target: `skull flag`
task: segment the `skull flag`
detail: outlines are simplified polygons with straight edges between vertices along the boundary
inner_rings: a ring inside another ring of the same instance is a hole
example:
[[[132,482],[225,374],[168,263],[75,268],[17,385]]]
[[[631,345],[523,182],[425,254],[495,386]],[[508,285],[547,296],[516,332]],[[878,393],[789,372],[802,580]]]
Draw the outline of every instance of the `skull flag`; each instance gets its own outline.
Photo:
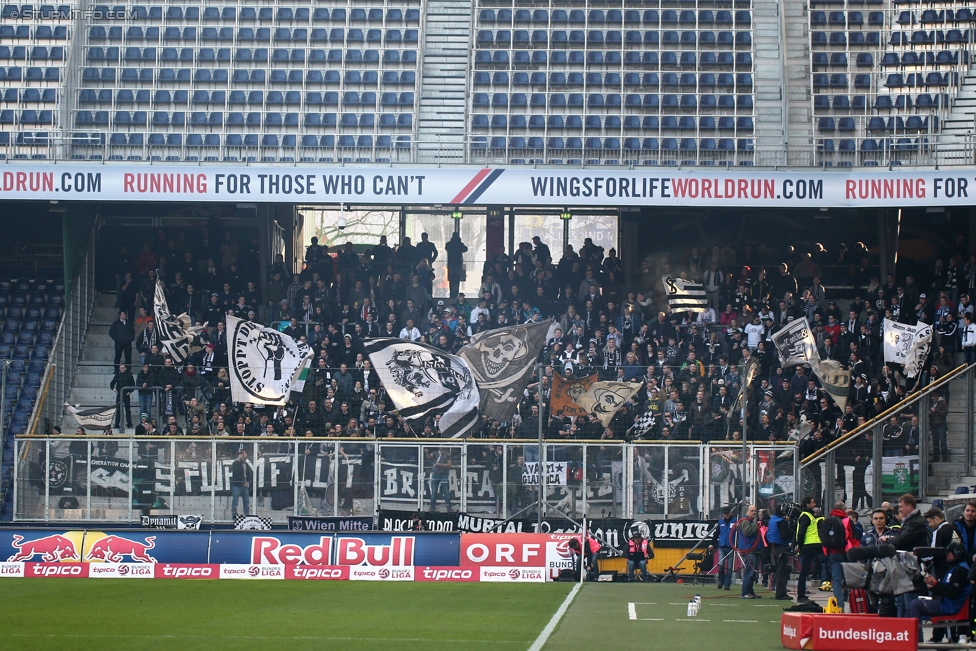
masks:
[[[441,414],[440,428],[443,438],[459,438],[469,435],[479,423],[478,407],[480,400],[480,394],[472,374],[464,360],[428,345],[397,338],[381,338],[365,342],[365,348],[382,383],[400,414],[406,420],[422,419],[429,415]]]
[[[559,373],[554,371],[552,380],[551,403],[551,412],[557,414],[561,412],[563,416],[573,417],[582,415],[586,415],[590,412],[578,404],[577,400],[596,382],[598,375],[594,374],[585,377],[568,380]]]
[[[513,326],[479,333],[458,351],[458,356],[464,360],[474,376],[481,395],[480,410],[482,417],[504,422],[510,421],[530,379],[532,370],[545,342],[550,321]]]
[[[602,381],[593,383],[587,391],[576,399],[576,403],[597,418],[604,427],[608,427],[614,415],[641,387],[641,383],[633,382]]]

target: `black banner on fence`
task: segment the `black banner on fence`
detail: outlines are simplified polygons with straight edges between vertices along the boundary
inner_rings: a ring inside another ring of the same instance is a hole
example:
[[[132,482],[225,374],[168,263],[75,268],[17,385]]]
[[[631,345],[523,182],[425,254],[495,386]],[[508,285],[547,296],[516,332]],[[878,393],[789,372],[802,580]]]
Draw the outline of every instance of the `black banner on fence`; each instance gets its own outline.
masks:
[[[610,557],[623,555],[623,550],[633,531],[638,530],[646,537],[653,540],[656,548],[688,548],[709,534],[714,523],[703,521],[634,520],[618,518],[602,518],[587,521],[589,533],[604,544]],[[537,519],[518,519],[506,520],[463,513],[419,513],[424,529],[428,531],[474,533],[581,533],[581,526],[567,519],[545,518],[539,527]],[[378,529],[385,531],[403,531],[412,530],[411,519],[415,512],[405,511],[381,510],[378,517]]]
[[[289,516],[288,521],[288,529],[294,531],[322,531],[331,532],[354,531],[369,531],[375,529],[372,517],[301,517]]]

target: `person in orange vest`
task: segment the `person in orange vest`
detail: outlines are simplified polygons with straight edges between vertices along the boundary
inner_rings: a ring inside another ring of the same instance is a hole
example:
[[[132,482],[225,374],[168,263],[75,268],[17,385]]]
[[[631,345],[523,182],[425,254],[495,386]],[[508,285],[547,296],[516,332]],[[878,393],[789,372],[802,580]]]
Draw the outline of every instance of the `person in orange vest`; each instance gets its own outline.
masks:
[[[648,582],[647,560],[653,557],[653,551],[650,547],[648,541],[644,539],[640,531],[634,531],[628,544],[628,558],[627,565],[629,582],[635,581],[634,572],[636,568],[640,568],[641,572],[641,582]]]
[[[597,560],[597,554],[601,548],[600,542],[596,539],[587,534],[584,540],[584,545],[581,545],[579,539],[574,538],[569,542],[569,546],[576,556],[584,559],[584,567],[587,572],[587,580],[592,581],[598,580],[599,576],[599,570]],[[579,576],[580,570],[579,566],[575,566],[575,574]]]

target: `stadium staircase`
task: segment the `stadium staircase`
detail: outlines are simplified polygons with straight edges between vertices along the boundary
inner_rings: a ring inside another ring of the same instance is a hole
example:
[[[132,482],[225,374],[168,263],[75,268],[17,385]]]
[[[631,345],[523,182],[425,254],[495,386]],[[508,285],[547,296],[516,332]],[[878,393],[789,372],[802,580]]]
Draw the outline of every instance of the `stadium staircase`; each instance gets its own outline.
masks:
[[[426,44],[423,50],[421,77],[421,93],[417,124],[418,155],[421,163],[465,163],[465,110],[467,97],[469,72],[468,68],[471,37],[472,0],[428,0],[422,33]]]
[[[780,158],[785,149],[786,106],[783,101],[785,88],[784,69],[783,37],[780,4],[774,0],[755,0],[753,4],[753,19],[755,58],[755,78],[754,87],[757,115],[756,148],[760,153],[758,164],[764,164],[764,151]],[[781,160],[770,164],[786,162]]]
[[[786,96],[787,126],[788,134],[787,143],[800,144],[787,151],[787,165],[813,165],[814,161],[808,144],[812,142],[812,114],[809,84],[799,82],[809,79],[811,72],[809,61],[809,28],[807,18],[807,2],[799,0],[785,0],[780,6],[781,19],[785,24],[784,31],[786,44],[782,52],[783,58],[782,62],[787,79],[783,79]]]
[[[947,440],[950,452],[950,462],[931,464],[931,471],[929,477],[929,493],[934,496],[950,495],[963,488],[970,493],[976,493],[976,466],[972,458],[972,446],[967,446],[967,431],[968,415],[973,413],[976,408],[976,395],[973,394],[972,385],[965,374],[950,382],[949,394],[948,431]],[[969,433],[970,442],[973,434]]]
[[[95,303],[85,336],[80,360],[77,365],[67,402],[73,405],[80,405],[85,407],[108,406],[114,404],[116,397],[110,386],[113,376],[114,345],[108,334],[109,328],[119,313],[115,307],[116,294],[98,293],[95,298]],[[70,414],[64,413],[60,423],[64,433],[74,432],[78,425]],[[138,400],[133,396],[134,410],[138,410]],[[133,362],[138,363],[138,355],[133,349]],[[138,374],[138,366],[133,369],[133,375]],[[134,421],[138,419],[138,415],[133,411]]]
[[[976,142],[976,74],[966,74],[961,81],[958,93],[955,97],[950,111],[943,123],[943,135],[941,141],[945,149],[940,156],[940,164],[973,164],[976,159],[976,151],[974,151],[974,142]]]

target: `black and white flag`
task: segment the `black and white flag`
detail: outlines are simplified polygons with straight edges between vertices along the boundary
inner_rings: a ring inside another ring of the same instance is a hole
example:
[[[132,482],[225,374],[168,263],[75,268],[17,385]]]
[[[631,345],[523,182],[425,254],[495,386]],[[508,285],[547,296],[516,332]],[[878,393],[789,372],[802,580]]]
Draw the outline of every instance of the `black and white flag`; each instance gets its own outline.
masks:
[[[850,379],[850,369],[844,369],[837,360],[828,360],[820,361],[818,356],[816,364],[812,366],[812,370],[821,383],[823,389],[829,395],[842,411],[845,409],[849,391]]]
[[[596,417],[604,427],[608,427],[614,415],[629,399],[639,391],[642,385],[636,382],[599,381],[592,384],[587,391],[575,400],[578,405]]]
[[[297,341],[278,331],[253,322],[227,315],[226,320],[229,351],[229,370],[231,378],[231,397],[234,402],[247,402],[266,405],[283,405],[288,401],[291,390],[298,381],[306,364],[315,353],[306,343]]]
[[[921,373],[931,348],[931,343],[933,335],[933,326],[919,322],[916,327],[915,334],[913,338],[911,347],[908,352],[904,363],[905,377],[912,378],[916,377]]]
[[[382,338],[365,342],[365,349],[383,385],[404,420],[421,419],[429,415],[441,414],[440,431],[445,438],[466,437],[478,425],[480,394],[472,373],[463,359],[427,345],[397,338]]]
[[[545,342],[550,326],[550,320],[480,332],[458,351],[458,356],[464,360],[474,377],[480,394],[480,416],[503,422],[510,421],[530,379],[532,370]]]
[[[65,403],[66,409],[76,420],[80,426],[91,429],[97,429],[106,430],[111,428],[116,412],[117,406],[101,407],[92,407],[82,408],[77,405],[73,406]]]
[[[631,427],[629,431],[633,434],[633,436],[638,438],[643,436],[656,425],[656,420],[655,413],[649,409],[637,419]]]
[[[671,312],[704,311],[708,309],[708,305],[705,288],[702,284],[670,276],[661,276]]]
[[[203,349],[204,343],[199,334],[204,330],[204,326],[194,326],[186,312],[174,317],[169,310],[162,281],[157,278],[154,296],[154,316],[162,345],[166,352],[173,358],[174,364],[178,365],[182,363],[193,354]]]
[[[816,343],[807,319],[795,319],[773,334],[771,338],[778,352],[780,361],[783,367],[799,365],[811,365],[815,359],[819,359]]]

